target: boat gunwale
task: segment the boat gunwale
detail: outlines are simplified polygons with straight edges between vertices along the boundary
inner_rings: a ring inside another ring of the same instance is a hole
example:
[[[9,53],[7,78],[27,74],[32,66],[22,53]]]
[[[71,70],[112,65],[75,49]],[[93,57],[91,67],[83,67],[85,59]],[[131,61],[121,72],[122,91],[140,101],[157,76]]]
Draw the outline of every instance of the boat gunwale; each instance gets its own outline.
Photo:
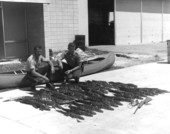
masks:
[[[22,75],[26,75],[26,73],[24,74],[20,73],[18,74],[14,74],[10,73],[12,74],[8,73],[10,74],[4,73],[0,73],[0,77],[3,76],[15,76]]]

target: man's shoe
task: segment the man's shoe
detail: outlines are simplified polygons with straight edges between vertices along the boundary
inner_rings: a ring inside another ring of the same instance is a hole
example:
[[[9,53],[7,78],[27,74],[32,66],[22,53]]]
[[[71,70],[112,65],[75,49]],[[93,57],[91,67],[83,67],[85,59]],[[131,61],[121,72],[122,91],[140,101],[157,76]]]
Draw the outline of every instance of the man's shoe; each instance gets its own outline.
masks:
[[[69,79],[70,78],[65,77],[63,83],[64,84],[66,84],[70,82]]]
[[[46,88],[52,89],[56,89],[55,88],[52,84],[48,83],[46,84]]]
[[[79,83],[79,78],[75,78],[75,83]]]
[[[36,87],[35,86],[31,86],[31,90],[34,91],[36,91]]]

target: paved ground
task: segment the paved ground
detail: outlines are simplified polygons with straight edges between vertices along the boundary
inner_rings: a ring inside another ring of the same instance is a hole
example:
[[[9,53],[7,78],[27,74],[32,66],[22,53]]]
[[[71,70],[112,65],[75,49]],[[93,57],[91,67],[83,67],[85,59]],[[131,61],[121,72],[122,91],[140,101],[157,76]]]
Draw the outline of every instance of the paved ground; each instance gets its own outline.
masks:
[[[41,111],[32,107],[32,106],[23,104],[13,101],[5,102],[5,100],[14,98],[26,95],[28,95],[28,92],[19,89],[15,89],[11,90],[1,90],[0,95],[0,118],[1,134],[25,134],[29,133],[34,134],[87,134],[85,133],[94,134],[98,133],[101,134],[141,134],[169,134],[170,132],[169,126],[170,116],[169,114],[170,108],[168,105],[170,104],[170,93],[164,94],[152,97],[151,105],[143,106],[134,116],[133,112],[136,110],[127,108],[128,103],[123,103],[123,106],[118,107],[114,111],[110,111],[104,110],[104,113],[98,113],[93,117],[85,117],[85,120],[79,122],[78,120],[69,117],[59,113],[54,110],[50,111]],[[158,54],[154,51],[158,51],[164,55],[165,60],[158,63],[152,63],[135,66],[117,70],[114,70],[96,74],[81,78],[81,81],[90,80],[101,80],[118,82],[127,83],[132,83],[140,87],[157,88],[165,90],[170,91],[170,85],[169,81],[170,77],[170,64],[167,64],[166,57],[166,44],[165,44],[159,48],[159,44],[156,48],[152,46],[147,49],[145,46],[141,46],[144,50],[139,49],[142,53],[147,51],[152,52]],[[124,47],[123,51],[127,50],[128,47]],[[137,46],[128,51],[135,50]],[[134,53],[137,53],[138,48]],[[117,50],[113,50],[118,52],[118,47]]]

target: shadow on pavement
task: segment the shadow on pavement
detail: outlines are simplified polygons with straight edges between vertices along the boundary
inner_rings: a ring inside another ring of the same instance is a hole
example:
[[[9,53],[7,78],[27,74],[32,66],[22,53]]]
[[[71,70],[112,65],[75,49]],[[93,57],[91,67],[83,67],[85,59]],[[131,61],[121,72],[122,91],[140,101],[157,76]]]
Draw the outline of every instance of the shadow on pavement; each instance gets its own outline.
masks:
[[[169,63],[165,61],[159,61],[158,64],[170,64],[170,63]]]
[[[153,96],[165,93],[169,93],[167,91],[158,89],[156,88],[138,88],[136,85],[132,84],[127,84],[115,82],[95,81],[88,81],[84,82],[81,82],[77,84],[73,83],[71,83],[64,85],[59,85],[58,88],[54,89],[46,90],[42,89],[38,91],[35,91],[31,92],[32,96],[27,96],[15,99],[14,101],[20,102],[26,104],[31,105],[35,108],[42,110],[49,110],[54,109],[58,112],[70,117],[82,120],[84,120],[83,116],[88,116],[92,117],[94,115],[99,112],[103,112],[102,110],[104,109],[109,110],[113,110],[117,107],[123,104],[122,103],[122,102],[126,102],[130,103],[132,100],[137,99],[142,99],[145,97],[149,96]]]

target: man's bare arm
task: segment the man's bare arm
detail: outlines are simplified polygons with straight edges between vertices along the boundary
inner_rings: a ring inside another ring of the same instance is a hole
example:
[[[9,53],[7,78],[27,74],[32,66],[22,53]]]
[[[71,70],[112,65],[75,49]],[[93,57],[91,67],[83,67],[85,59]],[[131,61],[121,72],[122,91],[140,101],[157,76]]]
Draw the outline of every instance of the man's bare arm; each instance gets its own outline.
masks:
[[[69,70],[64,73],[69,74],[81,68],[82,64],[81,62],[80,64],[72,69]]]
[[[34,70],[36,69],[32,69],[31,72],[33,76],[39,77],[43,78],[46,82],[49,82],[49,80],[46,76],[42,75],[39,73]]]
[[[42,61],[45,62],[46,62],[50,65],[51,69],[51,72],[54,73],[55,71],[53,63],[48,59],[47,59],[43,57],[42,56]]]

